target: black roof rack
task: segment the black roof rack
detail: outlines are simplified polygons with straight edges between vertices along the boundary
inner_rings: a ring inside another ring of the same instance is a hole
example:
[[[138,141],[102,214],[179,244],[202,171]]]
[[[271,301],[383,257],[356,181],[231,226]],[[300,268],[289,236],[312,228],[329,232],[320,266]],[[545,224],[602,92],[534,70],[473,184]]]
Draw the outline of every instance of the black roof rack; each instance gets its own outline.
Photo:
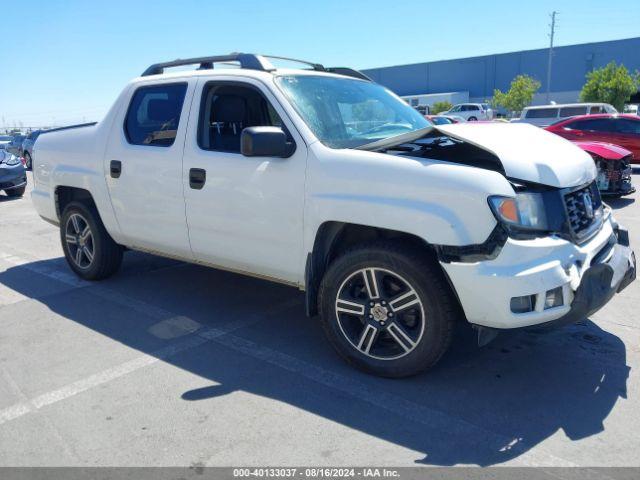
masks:
[[[190,65],[200,64],[200,69],[212,69],[214,63],[227,62],[238,62],[242,68],[265,71],[272,71],[276,69],[270,62],[263,57],[259,55],[239,53],[233,53],[228,55],[201,57],[186,59],[179,59],[172,61],[154,64],[149,67],[143,72],[142,76],[146,76],[162,74],[166,68]]]
[[[185,59],[179,59],[172,61],[154,64],[149,67],[143,72],[142,76],[158,75],[164,73],[164,69],[174,67],[199,64],[199,69],[214,69],[213,63],[221,63],[238,62],[241,68],[271,72],[277,70],[268,59],[282,60],[305,64],[309,66],[316,71],[324,71],[352,77],[368,81],[373,81],[368,76],[356,70],[344,67],[332,67],[326,68],[320,64],[292,58],[276,56],[239,53],[232,53],[227,55],[200,57]]]

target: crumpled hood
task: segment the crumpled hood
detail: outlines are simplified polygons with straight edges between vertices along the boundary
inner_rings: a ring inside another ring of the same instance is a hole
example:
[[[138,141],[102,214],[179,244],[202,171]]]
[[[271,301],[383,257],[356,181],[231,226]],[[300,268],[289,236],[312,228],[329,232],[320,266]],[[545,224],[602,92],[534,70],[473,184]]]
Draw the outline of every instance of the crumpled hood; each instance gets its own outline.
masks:
[[[435,129],[451,137],[467,142],[492,153],[500,160],[506,174],[509,178],[537,183],[560,188],[578,186],[593,181],[598,173],[591,157],[581,149],[559,136],[532,125],[513,123],[489,123],[469,122],[457,124],[435,126]]]

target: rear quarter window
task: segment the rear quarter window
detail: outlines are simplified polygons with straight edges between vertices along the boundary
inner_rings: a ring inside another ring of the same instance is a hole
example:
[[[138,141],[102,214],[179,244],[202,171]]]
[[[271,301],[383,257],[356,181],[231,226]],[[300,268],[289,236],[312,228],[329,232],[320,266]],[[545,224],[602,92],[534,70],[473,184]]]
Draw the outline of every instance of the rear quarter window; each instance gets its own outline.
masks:
[[[556,118],[558,115],[558,108],[540,108],[538,109],[531,109],[526,112],[525,118]]]
[[[167,84],[141,87],[136,90],[131,100],[125,121],[124,129],[127,140],[130,144],[138,145],[168,147],[174,144],[187,87],[186,82],[176,84]]]

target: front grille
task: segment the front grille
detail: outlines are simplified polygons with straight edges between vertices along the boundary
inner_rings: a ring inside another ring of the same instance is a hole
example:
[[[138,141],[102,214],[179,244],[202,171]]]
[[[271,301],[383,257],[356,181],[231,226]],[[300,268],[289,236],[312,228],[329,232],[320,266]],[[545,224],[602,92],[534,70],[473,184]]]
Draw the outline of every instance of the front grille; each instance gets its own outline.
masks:
[[[585,187],[569,192],[564,195],[564,199],[568,221],[571,233],[577,240],[585,240],[592,233],[596,230],[602,218],[602,203],[595,181],[593,183]]]

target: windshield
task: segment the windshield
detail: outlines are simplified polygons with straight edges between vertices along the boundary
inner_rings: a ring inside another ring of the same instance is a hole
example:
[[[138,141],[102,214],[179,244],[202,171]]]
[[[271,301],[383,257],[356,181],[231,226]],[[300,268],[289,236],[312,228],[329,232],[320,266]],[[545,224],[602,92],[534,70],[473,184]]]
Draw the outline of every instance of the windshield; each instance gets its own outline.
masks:
[[[13,137],[9,136],[0,136],[0,141],[3,141],[7,142],[11,141]]]
[[[354,79],[307,75],[279,76],[276,81],[292,103],[305,122],[322,143],[332,148],[353,148],[382,139],[418,130],[431,125],[422,115],[388,90],[378,84]]]

